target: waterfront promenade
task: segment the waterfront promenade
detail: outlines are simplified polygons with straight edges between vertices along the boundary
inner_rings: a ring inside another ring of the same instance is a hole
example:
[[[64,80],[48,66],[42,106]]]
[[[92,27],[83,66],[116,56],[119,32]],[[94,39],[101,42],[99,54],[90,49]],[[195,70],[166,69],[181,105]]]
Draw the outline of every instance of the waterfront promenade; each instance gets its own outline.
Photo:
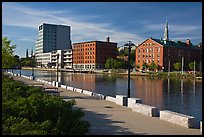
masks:
[[[90,96],[62,88],[58,88],[61,96],[64,100],[68,100],[72,98],[76,100],[76,107],[81,109],[86,115],[82,118],[87,121],[91,124],[90,131],[89,135],[201,135],[200,129],[190,129],[179,126],[159,119],[159,117],[149,117],[136,112],[133,112],[130,108],[118,105],[112,102],[105,100],[95,98],[97,97]],[[14,80],[22,81],[26,84],[42,83],[41,82],[35,81],[17,76],[12,76]],[[48,84],[44,84],[45,87],[54,87]]]

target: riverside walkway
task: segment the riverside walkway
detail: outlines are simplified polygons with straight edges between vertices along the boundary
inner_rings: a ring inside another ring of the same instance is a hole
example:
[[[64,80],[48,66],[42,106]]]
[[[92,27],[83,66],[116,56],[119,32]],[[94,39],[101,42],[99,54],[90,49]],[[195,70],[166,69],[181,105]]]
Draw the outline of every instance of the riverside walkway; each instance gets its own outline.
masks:
[[[82,118],[87,121],[91,124],[90,128],[90,132],[87,134],[94,135],[202,135],[199,129],[190,129],[173,124],[159,119],[159,117],[151,117],[135,112],[133,112],[130,108],[123,106],[118,105],[112,102],[105,100],[99,99],[95,97],[80,93],[72,91],[59,87],[58,90],[60,92],[60,96],[65,100],[68,100],[72,98],[76,100],[76,107],[81,109],[86,115]],[[26,84],[32,85],[33,84],[39,84],[42,82],[35,81],[21,77],[17,76],[12,76],[14,80],[21,81]],[[44,87],[54,87],[54,86],[44,83]]]

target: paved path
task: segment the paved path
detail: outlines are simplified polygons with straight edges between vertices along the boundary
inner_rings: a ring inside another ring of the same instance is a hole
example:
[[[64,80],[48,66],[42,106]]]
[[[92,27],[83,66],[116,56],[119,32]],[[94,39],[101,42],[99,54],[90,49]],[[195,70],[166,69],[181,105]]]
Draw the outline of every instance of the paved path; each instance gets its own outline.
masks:
[[[77,107],[81,109],[85,114],[86,115],[82,118],[85,120],[89,121],[91,125],[89,134],[94,135],[200,135],[202,134],[199,129],[190,129],[186,128],[161,120],[157,117],[149,117],[136,112],[134,112],[129,108],[115,104],[115,103],[109,101],[98,99],[94,97],[83,94],[77,92],[71,91],[61,88],[59,88],[60,94],[60,96],[66,100],[72,98],[76,100]],[[41,83],[39,82],[20,77],[13,77],[14,80],[18,80],[23,82],[26,84],[30,84],[34,82],[37,83]],[[47,87],[52,87],[51,85],[45,84],[43,85]]]

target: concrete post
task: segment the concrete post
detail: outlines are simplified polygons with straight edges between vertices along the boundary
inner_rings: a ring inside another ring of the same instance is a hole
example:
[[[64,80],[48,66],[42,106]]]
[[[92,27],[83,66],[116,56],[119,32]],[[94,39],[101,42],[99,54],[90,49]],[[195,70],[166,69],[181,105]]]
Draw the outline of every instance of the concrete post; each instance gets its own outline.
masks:
[[[138,98],[128,98],[128,104],[127,104],[129,108],[132,108],[133,106],[133,104],[138,103],[142,103],[142,100]]]
[[[60,87],[61,86],[61,82],[56,82],[56,87]]]
[[[121,95],[116,95],[116,104],[123,106],[127,106],[127,96]]]
[[[53,86],[56,86],[56,82],[54,80],[52,83]]]

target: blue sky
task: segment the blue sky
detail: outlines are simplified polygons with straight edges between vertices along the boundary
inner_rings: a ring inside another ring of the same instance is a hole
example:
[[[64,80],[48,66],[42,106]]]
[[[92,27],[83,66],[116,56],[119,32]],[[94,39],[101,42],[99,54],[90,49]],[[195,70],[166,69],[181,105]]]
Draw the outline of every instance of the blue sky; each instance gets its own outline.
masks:
[[[169,28],[169,36],[170,40],[179,40],[184,41],[189,38],[193,44],[197,44],[202,41],[202,2],[2,2],[2,36],[12,40],[12,44],[16,44],[15,54],[16,54],[24,58],[27,47],[29,50],[29,54],[31,49],[35,50],[35,42],[38,36],[38,25],[44,22],[49,23],[68,25],[71,26],[71,37],[72,43],[99,40],[105,41],[107,36],[110,36],[112,42],[117,42],[119,47],[124,45],[129,40],[136,44],[138,44],[150,37],[157,38],[163,38],[164,28],[167,19],[168,20]]]

